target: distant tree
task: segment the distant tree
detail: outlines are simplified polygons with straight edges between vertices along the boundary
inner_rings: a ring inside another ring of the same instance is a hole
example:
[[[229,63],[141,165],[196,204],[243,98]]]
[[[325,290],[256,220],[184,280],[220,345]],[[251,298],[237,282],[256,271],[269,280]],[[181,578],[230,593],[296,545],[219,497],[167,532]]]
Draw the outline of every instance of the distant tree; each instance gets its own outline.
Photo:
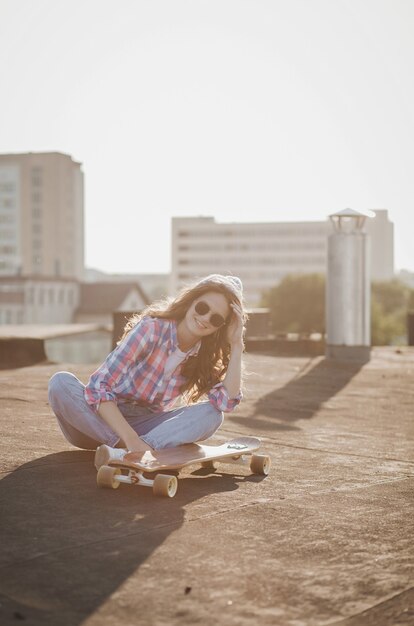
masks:
[[[377,281],[372,282],[371,291],[372,300],[378,302],[380,305],[383,313],[388,314],[394,313],[402,309],[406,310],[408,305],[408,300],[410,289],[403,283],[396,279],[388,281]]]
[[[373,282],[371,288],[371,341],[372,345],[385,345],[402,344],[406,342],[406,321],[408,309],[413,307],[414,303],[414,291],[396,278],[390,281]]]
[[[288,332],[305,333],[318,332],[323,333],[325,329],[325,280],[323,275],[317,274],[307,274],[305,275],[288,275],[276,286],[267,291],[263,296],[262,305],[270,308],[270,321],[273,332]]]
[[[294,332],[298,333],[325,332],[325,279],[323,275],[317,274],[288,275],[276,286],[267,291],[263,296],[262,305],[270,308],[270,319],[273,332]],[[389,345],[406,343],[406,318],[408,310],[414,311],[414,290],[395,279],[390,281],[373,282],[371,286],[371,345]]]
[[[371,302],[371,344],[379,346],[382,345],[391,345],[399,343],[404,343],[403,338],[405,331],[405,317],[397,313],[384,313],[380,303],[375,298],[374,297]]]

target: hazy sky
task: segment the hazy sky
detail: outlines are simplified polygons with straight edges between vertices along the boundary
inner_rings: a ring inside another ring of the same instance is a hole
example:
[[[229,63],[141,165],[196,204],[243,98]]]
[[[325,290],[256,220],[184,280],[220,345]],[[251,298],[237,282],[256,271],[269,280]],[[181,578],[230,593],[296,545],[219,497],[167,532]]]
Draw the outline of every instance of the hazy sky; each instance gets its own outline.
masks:
[[[358,210],[386,208],[395,224],[396,268],[414,268],[414,0],[0,0],[0,152],[61,151],[82,162],[85,175],[86,265],[116,272],[153,272],[170,270],[170,218],[174,215],[212,215],[219,221],[287,221],[323,219],[330,213],[349,207]]]

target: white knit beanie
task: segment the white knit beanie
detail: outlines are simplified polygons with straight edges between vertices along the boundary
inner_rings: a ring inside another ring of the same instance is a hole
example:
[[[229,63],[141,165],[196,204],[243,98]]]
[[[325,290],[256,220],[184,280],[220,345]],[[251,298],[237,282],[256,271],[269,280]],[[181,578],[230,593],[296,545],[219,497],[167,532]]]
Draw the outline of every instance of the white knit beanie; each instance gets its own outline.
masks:
[[[212,274],[200,280],[197,285],[211,284],[212,286],[217,285],[223,286],[233,293],[236,298],[241,302],[243,295],[243,290],[242,281],[236,276],[230,275]]]

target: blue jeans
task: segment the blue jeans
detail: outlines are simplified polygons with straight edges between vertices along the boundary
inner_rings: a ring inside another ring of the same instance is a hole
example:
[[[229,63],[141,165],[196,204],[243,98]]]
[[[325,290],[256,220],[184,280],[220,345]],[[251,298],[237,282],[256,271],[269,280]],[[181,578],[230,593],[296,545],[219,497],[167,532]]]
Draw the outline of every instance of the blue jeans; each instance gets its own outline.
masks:
[[[136,433],[153,449],[161,449],[204,440],[212,436],[221,425],[223,420],[223,414],[208,401],[164,412],[155,412],[149,408],[119,401],[118,408]],[[49,380],[49,402],[58,420],[59,425],[66,439],[72,444],[80,448],[93,449],[103,443],[115,448],[120,438],[98,414],[93,411],[84,398],[84,385],[71,372],[58,372]]]

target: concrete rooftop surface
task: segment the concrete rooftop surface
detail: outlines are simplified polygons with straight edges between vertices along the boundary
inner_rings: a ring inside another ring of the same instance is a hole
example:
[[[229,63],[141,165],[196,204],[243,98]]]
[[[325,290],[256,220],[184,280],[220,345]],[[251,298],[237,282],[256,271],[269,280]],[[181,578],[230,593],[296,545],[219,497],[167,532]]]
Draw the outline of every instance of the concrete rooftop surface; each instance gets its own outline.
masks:
[[[269,477],[252,476],[248,468],[221,464],[215,472],[192,467],[181,473],[176,498],[156,498],[150,489],[121,485],[118,490],[98,489],[92,451],[80,451],[67,444],[47,403],[47,381],[54,372],[68,368],[86,382],[95,365],[47,364],[0,372],[1,422],[1,567],[0,624],[95,626],[249,625],[296,626],[394,626],[414,624],[413,562],[414,404],[414,348],[382,348],[373,350],[371,361],[364,365],[313,358],[285,358],[248,353],[245,400],[236,412],[229,414],[214,441],[220,442],[238,435],[261,436],[264,450],[272,456],[272,468]]]

